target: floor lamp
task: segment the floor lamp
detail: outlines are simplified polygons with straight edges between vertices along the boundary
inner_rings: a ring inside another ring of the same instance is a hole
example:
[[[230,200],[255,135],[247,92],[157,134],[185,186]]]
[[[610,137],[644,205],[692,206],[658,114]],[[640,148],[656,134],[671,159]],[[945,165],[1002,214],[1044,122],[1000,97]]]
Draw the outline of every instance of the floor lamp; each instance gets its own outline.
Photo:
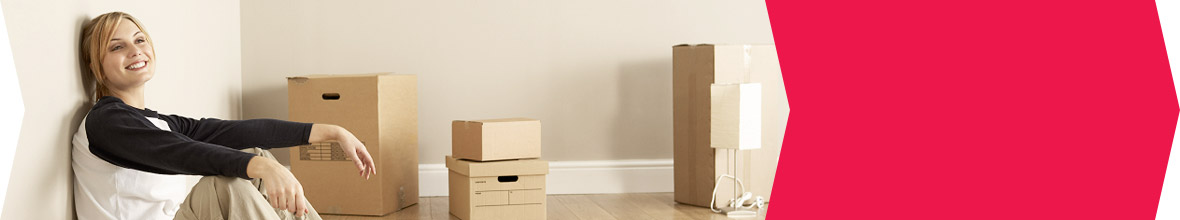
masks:
[[[727,166],[727,173],[717,177],[710,204],[710,209],[717,213],[724,213],[728,216],[736,218],[745,217],[756,217],[757,213],[755,206],[761,209],[761,201],[755,201],[753,206],[744,206],[745,201],[751,198],[751,194],[745,190],[740,178],[736,177],[730,170],[738,171],[738,152],[744,150],[759,149],[761,145],[761,84],[755,83],[744,83],[740,84],[711,84],[710,148],[726,149],[733,158]],[[726,178],[731,178],[734,182],[734,196],[729,203],[729,207],[715,208],[717,192],[721,182]]]

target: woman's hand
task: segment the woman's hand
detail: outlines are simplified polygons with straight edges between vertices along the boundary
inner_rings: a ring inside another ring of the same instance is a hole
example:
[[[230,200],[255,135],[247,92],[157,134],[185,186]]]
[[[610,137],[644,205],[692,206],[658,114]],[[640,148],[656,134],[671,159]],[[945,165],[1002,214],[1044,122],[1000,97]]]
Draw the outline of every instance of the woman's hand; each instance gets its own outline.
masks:
[[[367,179],[372,175],[376,173],[376,170],[374,162],[366,147],[352,134],[341,127],[338,134],[339,136],[337,140],[348,157],[353,160],[355,164],[360,171],[360,175]]]
[[[342,127],[334,125],[322,124],[313,124],[311,134],[308,142],[312,143],[328,141],[335,141],[339,143],[341,148],[354,163],[360,172],[359,175],[367,179],[373,174],[376,174],[376,169],[374,161],[364,145],[353,134]]]
[[[308,212],[304,197],[304,192],[302,186],[293,175],[290,171],[274,160],[255,155],[250,161],[247,168],[247,175],[252,178],[256,178],[261,179],[272,207],[283,210],[294,212],[295,216],[299,217]]]

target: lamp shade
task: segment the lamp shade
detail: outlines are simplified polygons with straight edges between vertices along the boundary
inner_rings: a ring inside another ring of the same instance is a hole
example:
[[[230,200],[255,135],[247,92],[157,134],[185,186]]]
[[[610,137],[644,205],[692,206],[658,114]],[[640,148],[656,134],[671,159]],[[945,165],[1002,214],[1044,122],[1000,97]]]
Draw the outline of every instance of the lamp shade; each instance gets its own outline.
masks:
[[[762,85],[757,83],[746,83],[742,84],[712,84],[711,88],[710,147],[725,149],[761,149],[761,119],[762,111],[761,103]]]

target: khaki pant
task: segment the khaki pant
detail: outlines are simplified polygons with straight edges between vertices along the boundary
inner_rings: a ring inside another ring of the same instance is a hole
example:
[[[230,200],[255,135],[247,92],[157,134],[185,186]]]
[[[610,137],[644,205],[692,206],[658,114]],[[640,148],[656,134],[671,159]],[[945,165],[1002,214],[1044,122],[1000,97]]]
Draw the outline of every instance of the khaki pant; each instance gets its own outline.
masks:
[[[298,219],[321,220],[320,216],[308,203],[307,207],[309,212],[301,218],[295,217],[292,212],[285,211],[271,207],[266,192],[259,179],[247,180],[235,177],[217,176],[207,176],[201,178],[181,205],[175,216],[177,220],[249,220],[257,219],[274,220],[287,220]],[[257,148],[249,148],[242,151],[257,154],[263,157],[274,159],[273,155],[268,151]]]

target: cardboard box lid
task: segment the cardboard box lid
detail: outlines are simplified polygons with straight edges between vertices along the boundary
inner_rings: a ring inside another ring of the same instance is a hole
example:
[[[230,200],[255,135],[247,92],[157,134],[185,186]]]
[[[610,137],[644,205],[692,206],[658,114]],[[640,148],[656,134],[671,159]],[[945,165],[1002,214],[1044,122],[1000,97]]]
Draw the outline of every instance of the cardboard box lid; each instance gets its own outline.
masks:
[[[457,121],[464,122],[485,123],[511,122],[523,122],[540,121],[536,119],[524,118],[504,118],[502,119],[495,119],[473,120],[454,120]]]
[[[673,46],[674,48],[677,47],[688,47],[707,46],[747,46],[745,45],[754,46],[773,46],[773,44],[718,44],[702,43],[700,44],[678,44]]]
[[[399,74],[388,72],[382,73],[376,73],[354,74],[314,74],[310,75],[298,76],[287,77],[288,80],[307,79],[332,78],[336,78],[359,77],[373,77],[391,75],[403,75],[403,74]],[[404,74],[405,76],[410,74]]]
[[[549,170],[549,165],[547,161],[536,159],[527,159],[498,161],[480,162],[457,159],[448,155],[446,158],[446,166],[450,169],[462,175],[471,177],[494,176],[527,175],[539,175],[548,174]]]

